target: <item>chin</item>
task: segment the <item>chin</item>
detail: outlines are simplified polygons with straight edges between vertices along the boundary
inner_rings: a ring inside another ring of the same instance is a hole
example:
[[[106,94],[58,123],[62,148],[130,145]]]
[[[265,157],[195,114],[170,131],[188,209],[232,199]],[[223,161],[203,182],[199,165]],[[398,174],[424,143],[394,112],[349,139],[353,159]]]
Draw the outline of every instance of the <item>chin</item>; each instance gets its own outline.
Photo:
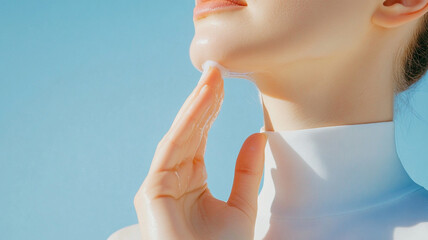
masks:
[[[189,53],[191,61],[194,67],[200,71],[202,71],[202,66],[205,61],[209,60],[213,60],[230,70],[234,67],[232,63],[234,62],[232,57],[230,53],[226,47],[220,44],[212,43],[216,41],[199,40],[195,38],[191,42]]]
[[[199,37],[195,35],[191,43],[189,51],[190,58],[193,66],[197,69],[202,72],[202,66],[205,61],[210,60],[215,61],[226,68],[232,72],[239,73],[252,72],[253,68],[252,69],[251,58],[247,53],[250,51],[244,50],[245,46],[238,42],[225,41],[225,39],[217,36],[210,36],[213,38],[206,38]]]

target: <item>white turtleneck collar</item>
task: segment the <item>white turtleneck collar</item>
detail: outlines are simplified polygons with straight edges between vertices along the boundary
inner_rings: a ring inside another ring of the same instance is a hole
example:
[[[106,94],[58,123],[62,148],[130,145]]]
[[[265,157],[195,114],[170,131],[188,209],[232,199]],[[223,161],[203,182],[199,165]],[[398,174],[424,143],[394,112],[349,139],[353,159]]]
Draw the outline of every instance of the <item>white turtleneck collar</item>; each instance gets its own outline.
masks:
[[[281,131],[265,131],[263,126],[260,131],[268,134],[268,140],[265,151],[265,165],[263,186],[258,198],[259,214],[287,219],[295,219],[316,218],[352,212],[378,205],[417,190],[421,188],[408,175],[402,165],[396,151],[394,121],[334,126],[297,130]]]
[[[412,181],[403,168],[396,152],[394,133],[394,123],[392,121],[375,123],[326,127],[288,131],[265,131],[263,127],[260,131],[269,134],[265,154],[265,169],[263,187],[258,199],[258,210],[255,228],[255,239],[287,239],[310,240],[356,239],[373,240],[385,239],[404,240],[428,239],[428,192]],[[141,239],[142,235],[139,230],[138,223],[115,232],[109,239]]]

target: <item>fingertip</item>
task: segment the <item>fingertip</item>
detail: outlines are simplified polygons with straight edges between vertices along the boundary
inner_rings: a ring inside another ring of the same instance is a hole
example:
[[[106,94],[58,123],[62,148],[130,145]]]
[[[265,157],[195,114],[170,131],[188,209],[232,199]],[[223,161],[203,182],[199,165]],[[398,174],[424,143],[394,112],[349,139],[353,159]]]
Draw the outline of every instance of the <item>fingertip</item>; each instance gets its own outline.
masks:
[[[252,154],[253,154],[260,151],[260,153],[262,152],[263,148],[263,146],[265,146],[267,140],[267,136],[265,134],[261,133],[254,133],[247,138],[244,144],[245,145],[246,145],[248,150],[252,152]]]
[[[202,68],[204,71],[210,69],[208,68],[215,67],[220,73],[221,77],[227,76],[229,72],[226,68],[217,62],[212,60],[206,60],[202,66]]]
[[[214,66],[210,66],[209,69],[210,69],[210,73],[209,75],[213,78],[218,79],[222,81],[223,81],[223,78],[222,73],[220,69]]]
[[[259,141],[264,143],[266,142],[268,137],[266,133],[254,133],[248,138],[255,139],[251,141]]]
[[[268,135],[265,133],[258,133],[261,134],[263,137],[263,139],[266,144],[267,138],[268,140]]]
[[[215,72],[215,74],[220,75],[221,78],[221,70],[214,66],[209,66],[209,71]]]
[[[220,89],[219,88],[223,89],[224,83],[221,72],[218,68],[213,66],[209,66],[208,70],[207,70],[205,82],[208,85],[210,85],[216,89]]]

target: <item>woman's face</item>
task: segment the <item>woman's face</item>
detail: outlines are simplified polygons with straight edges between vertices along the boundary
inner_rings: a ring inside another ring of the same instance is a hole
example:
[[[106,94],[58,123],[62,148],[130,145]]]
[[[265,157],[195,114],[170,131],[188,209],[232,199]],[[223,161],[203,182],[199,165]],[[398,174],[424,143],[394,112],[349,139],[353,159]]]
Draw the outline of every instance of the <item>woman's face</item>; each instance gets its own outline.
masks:
[[[190,56],[193,65],[200,70],[203,63],[207,60],[214,60],[234,72],[268,72],[274,69],[280,69],[287,64],[301,60],[326,57],[348,50],[359,44],[372,25],[371,16],[377,7],[383,1],[356,0],[246,0],[247,6],[239,9],[215,12],[199,20],[194,20],[195,34],[190,47]]]

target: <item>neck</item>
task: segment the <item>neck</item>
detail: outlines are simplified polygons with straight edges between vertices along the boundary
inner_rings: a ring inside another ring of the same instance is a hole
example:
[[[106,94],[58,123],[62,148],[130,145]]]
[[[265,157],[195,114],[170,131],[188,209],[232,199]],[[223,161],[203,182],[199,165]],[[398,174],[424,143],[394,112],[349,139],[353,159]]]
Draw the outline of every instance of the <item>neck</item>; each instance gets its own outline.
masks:
[[[404,169],[396,152],[394,133],[394,121],[376,123],[336,126],[288,131],[265,131],[262,127],[261,132],[265,132],[269,135],[265,155],[265,167],[263,188],[259,196],[259,204],[270,207],[272,215],[291,218],[309,218],[330,215],[340,214],[375,206],[388,200],[399,197],[420,187],[409,177]]]
[[[292,130],[350,124],[390,121],[393,119],[394,95],[396,91],[393,79],[394,52],[389,50],[395,46],[389,45],[379,49],[379,43],[376,38],[371,38],[348,50],[329,56],[286,63],[280,66],[270,66],[263,70],[252,73],[252,80],[259,90],[263,106],[265,129],[269,131],[280,130]],[[377,54],[372,54],[375,47]]]
[[[312,217],[343,213],[372,206],[405,193],[419,187],[408,176],[396,154],[393,119],[395,91],[392,72],[394,62],[384,59],[394,59],[390,51],[380,50],[375,55],[363,46],[370,43],[364,41],[361,46],[335,56],[294,63],[253,73],[252,78],[260,91],[265,121],[264,131],[271,131],[267,145],[264,186],[259,200],[262,204],[271,205],[271,213],[290,217]]]

